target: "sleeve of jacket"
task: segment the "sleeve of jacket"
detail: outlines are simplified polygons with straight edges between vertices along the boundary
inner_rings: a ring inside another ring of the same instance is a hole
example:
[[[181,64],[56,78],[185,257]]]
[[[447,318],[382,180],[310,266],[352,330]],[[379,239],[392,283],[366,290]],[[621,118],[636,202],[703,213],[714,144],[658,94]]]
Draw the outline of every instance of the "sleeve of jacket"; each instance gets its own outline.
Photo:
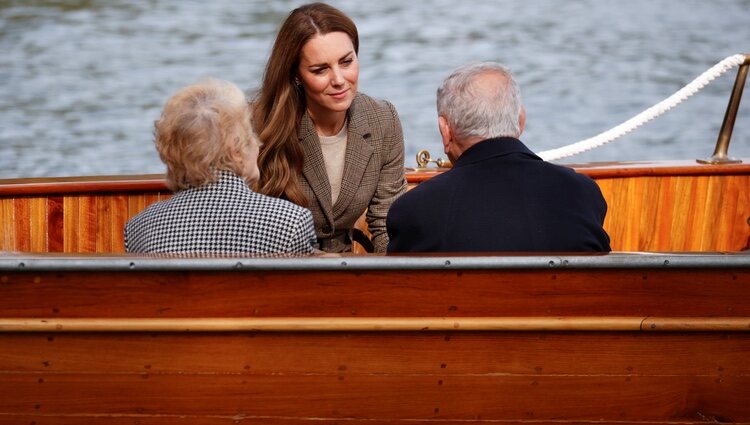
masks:
[[[288,252],[296,254],[309,254],[314,252],[313,244],[316,243],[316,237],[313,220],[312,213],[307,209],[300,208],[300,213],[295,222],[291,234],[290,243],[288,247]]]
[[[385,102],[392,119],[384,135],[381,170],[376,191],[368,207],[367,216],[368,230],[370,231],[375,252],[385,252],[388,242],[388,237],[386,229],[386,219],[390,206],[400,195],[406,191],[406,182],[404,172],[404,142],[401,124],[397,112],[391,103]]]

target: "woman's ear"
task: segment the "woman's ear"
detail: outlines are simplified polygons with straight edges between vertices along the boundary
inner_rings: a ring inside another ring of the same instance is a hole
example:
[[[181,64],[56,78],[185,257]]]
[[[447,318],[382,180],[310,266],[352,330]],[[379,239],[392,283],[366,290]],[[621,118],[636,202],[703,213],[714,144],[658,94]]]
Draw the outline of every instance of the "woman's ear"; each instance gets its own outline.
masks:
[[[238,136],[234,138],[233,142],[230,147],[230,156],[233,162],[241,165],[244,161],[243,148]]]

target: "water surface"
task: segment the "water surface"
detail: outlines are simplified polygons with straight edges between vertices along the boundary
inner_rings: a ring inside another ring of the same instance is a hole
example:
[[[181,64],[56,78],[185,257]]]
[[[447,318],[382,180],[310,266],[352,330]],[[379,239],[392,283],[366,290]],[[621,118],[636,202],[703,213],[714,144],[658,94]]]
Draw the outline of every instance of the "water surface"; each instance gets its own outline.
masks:
[[[521,138],[535,151],[559,147],[607,130],[665,98],[729,54],[750,52],[750,0],[567,0],[541,0],[421,1],[381,0],[374,2],[346,0],[330,2],[351,15],[360,29],[361,91],[393,102],[402,118],[406,142],[407,165],[413,165],[416,151],[427,148],[437,156],[442,151],[436,124],[435,88],[454,67],[478,59],[503,62],[515,71],[527,109],[527,130]],[[152,125],[167,97],[181,87],[208,76],[231,80],[250,93],[257,85],[278,25],[300,1],[192,1],[170,0],[134,1],[79,0],[63,1],[0,1],[0,178],[46,176],[157,173],[164,170],[152,145]],[[734,69],[673,111],[612,144],[562,161],[568,162],[708,157],[712,152],[735,74]],[[747,96],[738,118],[730,153],[750,158],[750,108]]]

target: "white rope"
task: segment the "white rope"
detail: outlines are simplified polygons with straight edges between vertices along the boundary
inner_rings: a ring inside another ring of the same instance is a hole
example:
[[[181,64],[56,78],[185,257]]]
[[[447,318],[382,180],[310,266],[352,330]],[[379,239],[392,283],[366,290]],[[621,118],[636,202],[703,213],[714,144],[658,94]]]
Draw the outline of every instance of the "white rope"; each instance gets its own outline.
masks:
[[[551,161],[575,155],[608,143],[624,135],[666,112],[696,93],[713,80],[731,69],[744,63],[746,55],[736,54],[726,58],[705,72],[668,98],[615,127],[590,138],[559,148],[543,151],[537,154],[544,160]]]

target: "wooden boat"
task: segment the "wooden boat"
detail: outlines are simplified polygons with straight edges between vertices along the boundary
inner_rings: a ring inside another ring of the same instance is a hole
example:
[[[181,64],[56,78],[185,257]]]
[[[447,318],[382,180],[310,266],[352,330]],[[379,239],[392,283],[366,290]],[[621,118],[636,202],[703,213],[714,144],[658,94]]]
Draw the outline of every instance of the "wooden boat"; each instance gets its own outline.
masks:
[[[701,164],[689,161],[571,165],[596,180],[609,204],[606,226],[615,252],[605,255],[542,254],[439,256],[328,255],[313,257],[183,256],[143,256],[123,253],[122,228],[127,219],[152,202],[169,195],[161,176],[0,180],[0,390],[0,425],[11,424],[469,424],[693,424],[709,422],[750,423],[750,213],[750,157],[737,164]],[[414,186],[440,171],[410,170],[408,180]]]

